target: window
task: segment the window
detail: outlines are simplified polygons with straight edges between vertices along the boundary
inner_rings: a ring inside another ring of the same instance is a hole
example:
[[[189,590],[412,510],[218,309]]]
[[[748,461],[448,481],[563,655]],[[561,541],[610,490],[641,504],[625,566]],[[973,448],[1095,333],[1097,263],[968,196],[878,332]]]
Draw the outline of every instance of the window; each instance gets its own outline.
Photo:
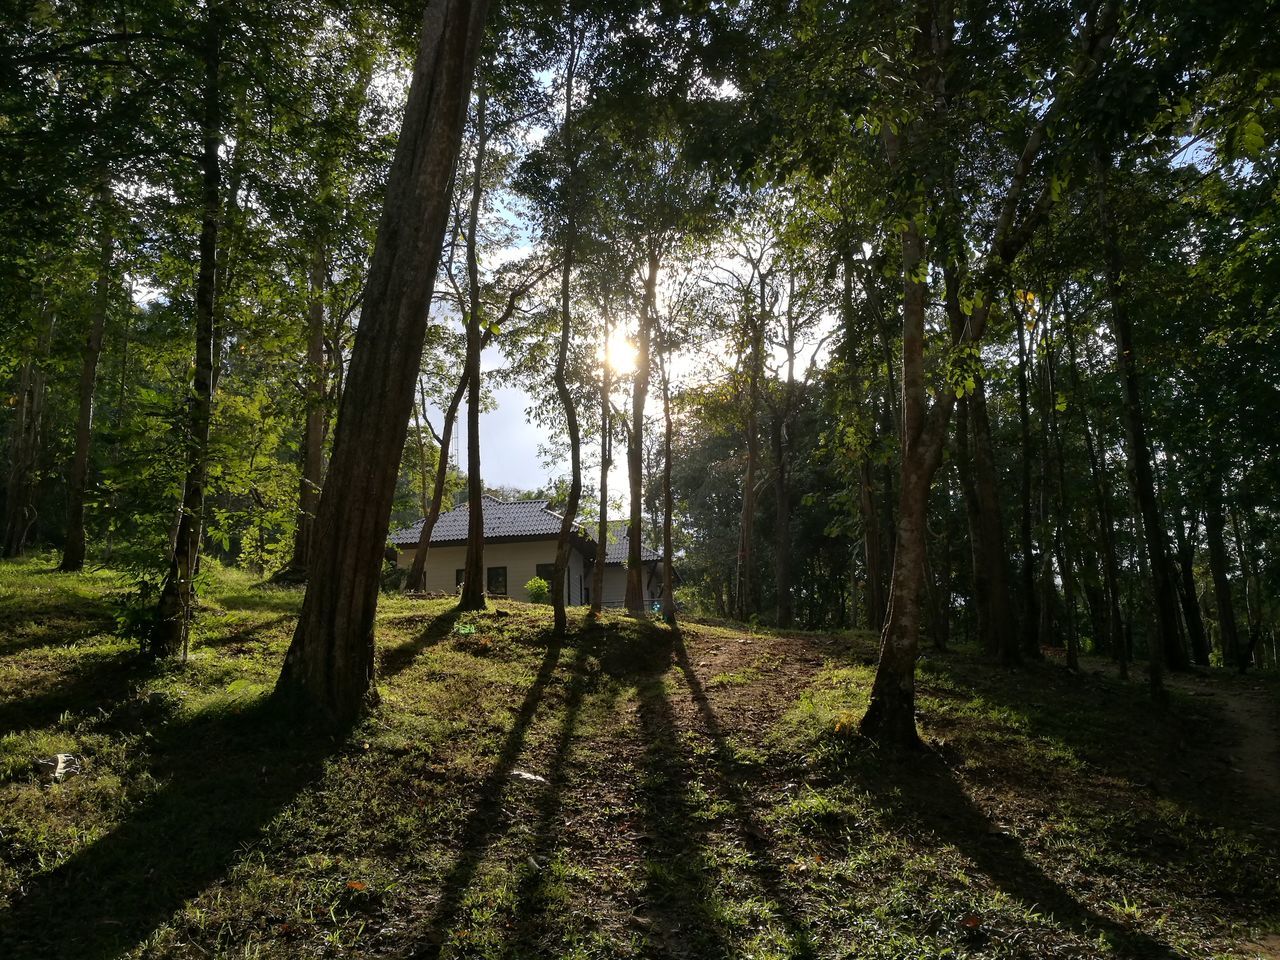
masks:
[[[554,568],[554,563],[541,563],[536,565],[535,572],[536,576],[546,581],[549,585],[553,582]]]
[[[507,568],[504,566],[500,567],[489,567],[487,570],[487,590],[488,594],[503,596],[507,595]]]
[[[463,584],[465,576],[465,571],[462,567],[455,570],[455,589],[460,589]]]

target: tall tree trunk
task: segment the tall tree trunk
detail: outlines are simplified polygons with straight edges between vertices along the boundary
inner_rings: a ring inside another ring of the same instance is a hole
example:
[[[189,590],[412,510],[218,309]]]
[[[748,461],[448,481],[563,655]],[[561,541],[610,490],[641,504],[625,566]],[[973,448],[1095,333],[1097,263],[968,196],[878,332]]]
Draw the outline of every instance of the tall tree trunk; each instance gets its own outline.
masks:
[[[419,369],[432,289],[449,213],[450,189],[488,3],[484,0],[431,0],[427,7],[404,120],[386,190],[383,212],[370,266],[359,331],[341,401],[330,466],[317,515],[318,537],[312,551],[311,574],[299,621],[276,690],[296,698],[308,715],[334,724],[352,721],[369,697],[374,673],[374,628],[383,550],[403,445]]]
[[[1031,434],[1029,407],[1028,366],[1031,361],[1024,323],[1019,316],[1014,322],[1017,330],[1019,359],[1018,380],[1018,395],[1021,447],[1020,480],[1020,526],[1022,615],[1021,626],[1021,647],[1024,654],[1033,658],[1039,658],[1041,638],[1039,632],[1040,613],[1037,598],[1034,545],[1032,534],[1032,466],[1033,446]]]
[[[659,346],[659,358],[663,405],[664,431],[664,458],[662,476],[662,584],[663,588],[662,613],[664,621],[671,626],[676,626],[677,614],[674,594],[673,525],[673,501],[671,477],[672,471],[672,444],[673,422],[671,412],[670,381],[666,342],[662,341]]]
[[[1214,587],[1215,604],[1218,614],[1218,625],[1224,663],[1230,663],[1242,668],[1241,649],[1229,572],[1229,562],[1225,539],[1226,516],[1223,504],[1221,475],[1216,473],[1209,478],[1207,493],[1206,530],[1211,575]]]
[[[985,554],[980,545],[982,537],[981,515],[970,450],[968,396],[957,400],[955,435],[957,469],[969,536],[972,608],[974,615],[976,639],[988,656],[997,656],[999,647],[992,642],[995,634],[990,625],[990,601],[989,566],[984,560]]]
[[[1128,649],[1121,610],[1118,562],[1115,539],[1115,528],[1111,503],[1111,489],[1105,473],[1105,464],[1100,463],[1085,406],[1080,380],[1073,326],[1068,320],[1064,327],[1070,362],[1072,390],[1076,400],[1074,406],[1079,414],[1099,520],[1102,567],[1106,598],[1107,645],[1112,657],[1117,660],[1121,679],[1128,679]]]
[[[195,600],[194,583],[200,552],[215,370],[217,365],[215,303],[218,293],[219,228],[222,211],[220,149],[222,137],[221,70],[221,9],[211,3],[207,16],[204,56],[205,73],[202,126],[202,223],[199,244],[199,269],[196,288],[194,377],[189,401],[186,473],[179,523],[157,607],[155,623],[142,644],[149,655],[159,658],[185,655]]]
[[[1156,599],[1151,590],[1140,590],[1137,602],[1146,626],[1148,641],[1148,678],[1150,694],[1157,707],[1163,709],[1167,704],[1167,692],[1164,686],[1165,663],[1164,648],[1160,638],[1160,625],[1157,620]],[[1136,564],[1140,581],[1149,583],[1151,575],[1148,545],[1143,534],[1139,508],[1132,483],[1130,487],[1131,510],[1133,518],[1133,538],[1136,549]]]
[[[38,464],[45,397],[45,373],[43,367],[49,356],[57,316],[51,305],[46,302],[41,311],[41,326],[35,353],[23,364],[18,380],[16,412],[11,430],[9,470],[6,487],[3,541],[0,545],[0,556],[9,558],[22,556],[31,529],[36,519],[35,502],[36,469]]]
[[[1038,603],[1040,615],[1038,636],[1041,646],[1062,647],[1054,622],[1059,602],[1054,572],[1054,556],[1055,550],[1053,514],[1054,488],[1049,421],[1053,402],[1048,385],[1050,341],[1047,315],[1038,326],[1040,342],[1036,351],[1038,407],[1040,414],[1039,451],[1041,481],[1039,487],[1037,519],[1041,548]]]
[[[871,457],[865,454],[858,464],[859,506],[864,529],[863,548],[866,583],[863,595],[867,628],[879,632],[883,628],[885,607],[880,518],[878,518]],[[845,252],[843,269],[842,305],[846,338],[853,343],[856,335],[854,324],[853,278],[854,262],[852,255]],[[870,440],[874,443],[875,425],[870,428],[873,434]]]
[[[82,360],[74,454],[68,480],[68,524],[63,556],[59,569],[69,572],[81,570],[85,561],[86,543],[84,524],[84,502],[87,483],[97,368],[101,352],[105,322],[110,300],[113,241],[111,219],[111,186],[105,182],[99,190],[98,202],[100,217],[99,260],[94,302],[92,307]]]
[[[636,366],[632,394],[632,420],[628,437],[628,473],[630,508],[626,592],[625,602],[628,613],[643,618],[646,614],[644,591],[644,569],[642,561],[642,531],[643,423],[650,371],[650,336],[656,304],[656,288],[660,263],[657,255],[651,252],[648,259],[637,339]]]
[[[951,625],[951,602],[952,586],[951,563],[951,528],[952,506],[949,480],[944,486],[944,505],[942,534],[934,544],[936,555],[928,564],[927,577],[932,609],[931,631],[934,649],[943,653],[949,648]]]
[[[897,536],[888,613],[881,639],[880,654],[868,709],[859,726],[863,735],[878,742],[908,747],[919,743],[915,725],[914,676],[918,649],[925,562],[926,517],[929,483],[941,460],[942,440],[950,410],[947,392],[939,400],[932,417],[927,417],[924,363],[925,289],[918,277],[924,258],[924,244],[918,224],[911,220],[902,231],[903,317],[902,363],[902,446]]]
[[[327,389],[325,361],[325,291],[328,275],[327,259],[323,243],[318,238],[314,243],[308,277],[309,296],[308,309],[304,430],[302,444],[302,468],[299,484],[298,511],[295,533],[293,555],[281,578],[298,582],[306,579],[309,560],[315,538],[315,518],[323,482],[325,434],[326,430],[325,403]]]
[[[432,534],[441,510],[445,485],[447,481],[449,457],[448,451],[462,398],[468,387],[469,379],[465,369],[446,408],[440,439],[440,447],[431,496],[404,588],[407,593],[425,590],[425,569]]]
[[[483,191],[483,162],[487,147],[486,113],[487,92],[483,81],[478,89],[476,117],[476,149],[466,242],[469,306],[466,317],[466,352],[468,447],[468,540],[464,566],[464,580],[458,608],[462,610],[483,610],[486,606],[486,583],[484,577],[484,559],[483,482],[481,468],[480,406],[482,334],[482,304],[480,296],[477,239],[481,200]]]
[[[864,535],[863,540],[866,577],[866,587],[864,591],[867,625],[868,629],[878,632],[883,629],[886,604],[883,590],[884,576],[882,567],[883,553],[880,522],[876,509],[876,500],[870,459],[865,457],[859,466],[860,505],[863,522]]]
[[[577,160],[571,123],[575,91],[575,74],[579,49],[578,29],[570,7],[569,40],[565,88],[565,113],[562,129],[567,171],[566,182],[569,188],[564,200],[568,208],[565,224],[563,259],[561,266],[560,308],[561,320],[560,338],[554,377],[557,393],[564,412],[570,448],[571,472],[570,487],[559,533],[552,582],[554,634],[563,637],[567,631],[567,574],[570,556],[571,535],[575,528],[582,488],[581,439],[576,407],[566,376],[566,371],[572,326],[571,309],[571,283],[574,260],[577,224],[575,207],[576,199],[572,193],[577,177]]]
[[[739,620],[747,621],[756,612],[754,574],[754,528],[756,513],[756,476],[759,460],[759,437],[758,420],[759,398],[759,366],[762,361],[760,335],[763,320],[762,316],[755,320],[748,333],[750,339],[748,353],[748,391],[744,430],[746,445],[746,462],[743,481],[737,561],[736,615]]]
[[[1057,397],[1057,377],[1054,356],[1052,352],[1046,355],[1048,382],[1048,400],[1049,428],[1056,469],[1057,502],[1059,517],[1057,539],[1061,549],[1059,561],[1067,612],[1066,658],[1068,670],[1077,671],[1079,667],[1079,638],[1075,621],[1076,593],[1076,581],[1072,563],[1072,544],[1069,531],[1071,520],[1071,499],[1066,477],[1064,451],[1058,416]]]
[[[1194,564],[1198,519],[1193,511],[1185,528],[1180,514],[1176,519],[1175,528],[1178,573],[1180,577],[1179,596],[1194,663],[1203,666],[1209,666],[1209,645],[1198,600],[1194,572]]]
[[[1242,675],[1253,664],[1255,655],[1263,635],[1263,621],[1264,599],[1262,595],[1262,584],[1256,556],[1251,544],[1252,539],[1234,504],[1229,511],[1243,576],[1245,591],[1245,605],[1248,628],[1248,642],[1238,651],[1237,666]]]
[[[784,403],[784,410],[780,416],[775,416],[772,438],[774,469],[775,517],[775,584],[777,595],[776,619],[778,627],[790,627],[793,621],[791,534],[790,526],[791,514],[791,494],[788,464],[788,443],[785,408],[789,405]]]
[[[967,398],[969,409],[969,435],[981,533],[974,545],[975,552],[980,547],[988,584],[988,607],[990,636],[986,640],[987,649],[1005,665],[1015,665],[1021,660],[1010,594],[1005,536],[998,489],[991,429],[986,400],[985,378],[979,374],[975,378],[975,389]]]
[[[1129,480],[1142,525],[1151,573],[1158,635],[1156,641],[1170,670],[1187,670],[1189,659],[1179,637],[1177,604],[1173,578],[1169,567],[1166,535],[1156,496],[1150,446],[1147,437],[1138,363],[1133,336],[1128,292],[1125,288],[1122,257],[1116,229],[1110,217],[1107,178],[1109,161],[1098,157],[1098,203],[1106,270],[1106,285],[1111,306],[1111,317],[1122,389],[1122,409],[1126,432]]]
[[[612,431],[610,394],[612,386],[612,370],[607,354],[611,328],[606,309],[603,342],[601,382],[599,395],[600,405],[601,454],[599,492],[599,511],[596,553],[592,571],[590,617],[597,618],[602,614],[604,599],[604,584],[609,536],[608,505],[608,478],[612,463]]]

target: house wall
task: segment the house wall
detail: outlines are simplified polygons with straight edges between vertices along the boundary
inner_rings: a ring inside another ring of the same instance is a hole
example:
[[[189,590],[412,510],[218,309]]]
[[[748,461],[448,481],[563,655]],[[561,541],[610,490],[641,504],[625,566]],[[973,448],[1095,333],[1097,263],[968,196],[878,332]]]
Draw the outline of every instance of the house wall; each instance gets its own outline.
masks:
[[[556,539],[531,541],[486,543],[483,556],[487,582],[488,568],[505,566],[507,570],[507,595],[513,599],[528,600],[525,584],[537,574],[537,565],[555,563]],[[456,571],[465,567],[466,545],[432,546],[428,554],[425,572],[425,592],[456,593]],[[566,602],[570,605],[584,604],[585,590],[589,587],[583,555],[577,550],[571,548],[566,579]],[[397,562],[399,567],[406,569],[412,564],[414,549],[400,551]]]
[[[625,605],[627,571],[624,565],[610,565],[605,567],[604,578],[604,592],[603,607],[621,607]],[[660,599],[662,594],[660,571],[654,571],[652,565],[646,565],[644,579],[646,596],[651,602]],[[588,568],[587,574],[589,586],[590,569]]]

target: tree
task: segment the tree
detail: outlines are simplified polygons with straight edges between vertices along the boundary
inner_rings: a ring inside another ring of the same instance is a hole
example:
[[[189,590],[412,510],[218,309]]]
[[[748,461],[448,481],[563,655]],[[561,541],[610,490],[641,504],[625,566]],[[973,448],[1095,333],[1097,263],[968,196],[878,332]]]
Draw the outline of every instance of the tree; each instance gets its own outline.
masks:
[[[399,459],[407,427],[436,268],[448,218],[450,187],[461,141],[463,123],[488,6],[486,0],[431,0],[425,11],[409,97],[389,181],[361,315],[360,329],[339,411],[330,466],[317,515],[321,535],[314,547],[311,573],[299,622],[276,687],[279,694],[296,698],[307,713],[331,724],[349,722],[364,705],[374,679],[373,634],[382,553]]]

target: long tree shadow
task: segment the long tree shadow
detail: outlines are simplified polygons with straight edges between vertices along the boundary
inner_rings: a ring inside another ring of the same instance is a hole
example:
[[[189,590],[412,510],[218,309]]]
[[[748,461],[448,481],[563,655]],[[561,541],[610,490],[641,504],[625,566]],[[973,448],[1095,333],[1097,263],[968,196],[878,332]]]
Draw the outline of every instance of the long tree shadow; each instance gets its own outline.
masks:
[[[642,893],[650,956],[693,956],[701,958],[729,958],[736,952],[717,913],[716,880],[708,853],[708,826],[698,813],[690,788],[697,777],[678,741],[679,729],[666,688],[665,669],[638,675],[635,680],[640,732],[644,742],[639,800],[644,826],[645,885]]]
[[[270,630],[289,620],[295,619],[295,615],[289,614],[279,614],[266,620],[244,625],[243,627],[214,635],[206,634],[196,643],[196,647],[214,649],[250,643],[254,641],[257,636]]]
[[[937,754],[922,751],[907,758],[864,756],[850,768],[864,789],[874,798],[888,822],[903,834],[930,834],[940,842],[954,846],[1011,899],[1046,915],[1087,940],[1104,933],[1121,956],[1140,958],[1177,958],[1182,956],[1166,944],[1142,932],[1121,925],[1089,908],[1030,859],[1019,841],[996,826],[971,799],[954,773]]]
[[[59,720],[64,714],[85,715],[116,708],[129,699],[139,683],[154,673],[155,667],[131,648],[101,655],[87,654],[76,657],[75,668],[65,672],[57,683],[45,688],[36,690],[21,698],[9,700],[0,705],[0,735],[49,726]]]
[[[569,666],[571,677],[565,696],[560,725],[545,776],[548,782],[538,803],[530,855],[535,869],[524,876],[518,887],[513,923],[512,946],[516,957],[551,956],[544,941],[545,902],[544,889],[547,869],[554,854],[560,836],[559,821],[568,780],[568,764],[589,679],[588,668],[590,652],[587,640],[579,633],[575,655]]]
[[[550,638],[542,662],[515,716],[492,768],[476,790],[476,802],[467,818],[458,842],[460,852],[442,883],[439,897],[430,916],[422,939],[412,955],[417,958],[438,958],[476,872],[490,846],[496,838],[502,821],[503,802],[514,768],[523,748],[525,739],[558,665],[563,647],[558,639]]]
[[[921,689],[927,694],[946,696],[931,689],[934,674],[966,698],[979,697],[997,709],[1015,715],[1027,736],[1055,741],[1116,779],[1130,783],[1143,790],[1166,794],[1186,810],[1237,828],[1241,826],[1238,798],[1245,794],[1245,778],[1220,761],[1225,749],[1215,753],[1212,738],[1228,727],[1219,705],[1181,695],[1174,708],[1162,711],[1151,702],[1144,684],[1126,684],[1116,678],[1090,673],[1074,674],[1055,663],[1026,664],[1012,674],[961,654],[934,662],[921,676]],[[1280,815],[1264,807],[1257,815],[1280,825]]]
[[[812,957],[815,948],[810,931],[800,919],[793,905],[765,827],[755,814],[750,797],[741,779],[734,752],[701,682],[691,665],[682,637],[677,634],[673,646],[673,658],[688,688],[706,731],[711,740],[717,786],[720,792],[732,805],[740,836],[749,853],[749,869],[768,896],[771,907],[787,932],[790,955],[797,957]]]
[[[450,635],[461,614],[455,607],[437,615],[430,617],[424,630],[414,638],[395,646],[382,648],[378,672],[380,676],[388,678],[393,677],[407,669],[423,651],[440,643]],[[409,616],[390,621],[392,624],[411,623],[419,622],[420,618],[416,616]]]
[[[156,727],[149,772],[161,785],[131,810],[123,822],[49,872],[37,875],[0,917],[0,956],[105,960],[116,957],[144,941],[182,905],[224,874],[275,815],[321,774],[324,758],[334,747],[333,738],[301,735],[266,697],[247,707]]]
[[[13,656],[28,650],[74,646],[81,641],[109,633],[115,628],[115,608],[108,596],[81,596],[52,591],[46,594],[34,594],[30,591],[23,591],[8,599],[0,600],[0,658]]]

